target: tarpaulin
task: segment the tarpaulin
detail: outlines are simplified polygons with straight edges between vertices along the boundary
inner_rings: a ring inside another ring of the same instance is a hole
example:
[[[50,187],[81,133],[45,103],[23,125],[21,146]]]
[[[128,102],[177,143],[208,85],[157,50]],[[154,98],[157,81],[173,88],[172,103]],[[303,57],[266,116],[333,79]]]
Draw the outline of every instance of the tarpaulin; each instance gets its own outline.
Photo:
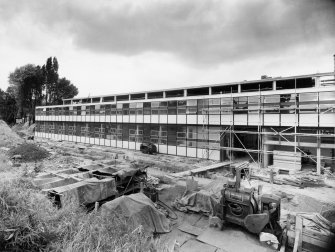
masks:
[[[146,196],[142,193],[138,193],[129,195],[125,196],[122,196],[110,202],[105,203],[101,208],[102,214],[110,214],[114,213],[121,214],[125,217],[130,219],[134,225],[142,225],[145,231],[153,233],[165,233],[170,232],[169,220],[168,220],[163,213],[156,209],[152,201]]]
[[[116,187],[114,178],[106,178],[100,180],[96,178],[91,178],[79,182],[59,187],[57,187],[44,191],[54,194],[59,195],[61,204],[63,206],[70,203],[73,203],[81,205],[84,204],[88,204],[96,202],[118,194]]]
[[[181,199],[177,199],[174,203],[174,207],[181,211],[191,211],[196,212],[203,213],[207,215],[211,214],[212,215],[216,215],[221,195],[221,191],[226,180],[224,179],[218,179],[213,181],[199,191],[194,192],[190,191],[187,191],[187,194],[182,197]]]

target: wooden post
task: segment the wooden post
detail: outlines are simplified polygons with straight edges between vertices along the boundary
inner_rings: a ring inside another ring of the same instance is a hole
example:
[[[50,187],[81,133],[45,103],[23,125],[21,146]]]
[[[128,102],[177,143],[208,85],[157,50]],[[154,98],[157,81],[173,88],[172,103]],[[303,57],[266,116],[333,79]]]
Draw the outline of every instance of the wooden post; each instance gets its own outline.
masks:
[[[293,252],[302,252],[302,244],[303,226],[303,221],[301,216],[297,215],[296,217],[295,230],[295,241],[294,245]]]

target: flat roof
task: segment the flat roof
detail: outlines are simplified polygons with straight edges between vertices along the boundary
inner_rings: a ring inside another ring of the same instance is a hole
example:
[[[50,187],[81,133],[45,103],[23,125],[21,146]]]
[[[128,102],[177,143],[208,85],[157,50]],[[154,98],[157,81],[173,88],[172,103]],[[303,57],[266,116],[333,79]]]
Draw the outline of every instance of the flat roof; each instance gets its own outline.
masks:
[[[63,99],[63,101],[84,99],[97,98],[116,96],[120,96],[124,95],[152,93],[162,92],[173,91],[189,89],[207,88],[211,87],[228,86],[242,84],[250,84],[266,82],[272,81],[287,80],[291,79],[308,78],[318,77],[325,76],[334,76],[335,72],[328,72],[324,73],[317,73],[313,74],[301,75],[285,77],[268,77],[263,79],[253,80],[248,81],[248,80],[241,81],[237,82],[231,82],[225,83],[211,84],[195,86],[182,87],[178,88],[163,89],[146,91],[137,92],[123,93],[104,95],[98,95],[82,97],[77,97],[65,99]]]

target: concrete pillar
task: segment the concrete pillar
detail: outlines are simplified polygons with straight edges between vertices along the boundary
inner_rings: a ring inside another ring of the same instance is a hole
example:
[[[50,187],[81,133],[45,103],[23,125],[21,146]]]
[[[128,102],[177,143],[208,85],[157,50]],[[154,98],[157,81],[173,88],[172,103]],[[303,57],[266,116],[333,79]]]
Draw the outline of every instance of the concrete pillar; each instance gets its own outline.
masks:
[[[269,165],[269,154],[267,153],[269,150],[269,145],[267,144],[263,144],[263,152],[264,150],[263,159],[263,168],[267,168]]]
[[[129,94],[128,100],[131,100],[131,94]]]
[[[317,87],[317,88],[321,86],[320,77],[315,77],[315,87]]]
[[[148,93],[145,93],[145,100],[149,99],[148,98]]]
[[[269,140],[269,135],[267,134],[263,134],[262,145],[261,149],[263,150],[263,155],[262,166],[263,168],[267,168],[269,166],[272,153],[267,153],[273,151],[274,147],[273,145],[269,145],[264,143],[268,140]],[[265,128],[263,131],[265,133],[270,133],[270,131],[269,130]]]
[[[273,81],[272,86],[274,91],[275,89],[276,91],[276,81]]]
[[[163,98],[166,98],[166,91],[163,91]]]
[[[184,97],[187,97],[187,89],[184,89]]]
[[[238,84],[238,93],[241,93],[241,84]]]
[[[209,87],[209,95],[212,95],[212,87]]]

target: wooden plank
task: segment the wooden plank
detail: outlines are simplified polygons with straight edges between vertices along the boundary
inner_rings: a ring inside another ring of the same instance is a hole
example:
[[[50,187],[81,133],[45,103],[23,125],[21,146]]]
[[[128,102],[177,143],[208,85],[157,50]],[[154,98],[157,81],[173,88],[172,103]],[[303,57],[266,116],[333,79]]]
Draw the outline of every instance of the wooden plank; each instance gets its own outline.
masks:
[[[295,233],[295,238],[294,243],[293,252],[297,252],[298,250],[300,235],[301,232],[298,230],[296,230]]]
[[[283,237],[281,245],[280,252],[285,252],[287,240],[287,231],[286,228],[283,234]]]
[[[328,243],[317,239],[315,237],[311,237],[306,235],[303,235],[303,241],[305,245],[304,246],[304,247],[308,245],[312,245],[315,247],[320,248],[320,252],[321,251],[326,248],[328,248]],[[291,230],[290,229],[287,233],[288,239],[287,238],[288,244],[289,246],[293,247],[295,242],[295,232]]]
[[[186,233],[187,233],[197,236],[201,234],[204,230],[198,227],[191,225],[187,223],[183,223],[182,225],[178,227],[178,229]]]
[[[299,231],[298,245],[297,250],[298,248],[298,252],[302,252],[302,245],[303,237],[302,239],[303,231],[303,218],[302,220],[301,216],[297,215],[296,218],[295,228],[296,232]]]
[[[187,171],[171,174],[170,175],[174,177],[181,177],[190,176],[190,175],[199,173],[204,172],[221,168],[225,166],[231,165],[233,162],[228,161],[226,162],[222,162],[217,164],[209,165],[211,166],[202,167],[194,169]]]

